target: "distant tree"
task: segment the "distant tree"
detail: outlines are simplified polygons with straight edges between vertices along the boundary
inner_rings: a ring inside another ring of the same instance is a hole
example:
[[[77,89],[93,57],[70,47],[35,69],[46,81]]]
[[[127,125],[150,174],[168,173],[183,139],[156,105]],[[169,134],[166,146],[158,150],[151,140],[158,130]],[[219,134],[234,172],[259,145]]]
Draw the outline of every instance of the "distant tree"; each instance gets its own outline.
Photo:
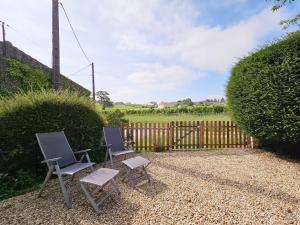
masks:
[[[220,102],[223,103],[225,102],[225,99],[222,97]]]
[[[157,107],[158,106],[157,102],[153,101],[150,102],[150,103],[153,107]]]
[[[115,102],[114,105],[125,105],[125,103],[123,102]]]
[[[287,29],[290,25],[294,25],[297,24],[300,28],[300,14],[297,14],[292,18],[284,20],[283,20],[279,23],[284,27],[282,28]],[[276,11],[280,9],[288,4],[294,3],[297,0],[272,0],[276,4],[272,7],[272,11]]]
[[[189,106],[193,106],[194,104],[190,98],[188,98],[186,99],[177,101],[177,105],[176,103],[177,106],[185,107]]]
[[[98,91],[97,93],[96,91],[97,102],[101,104],[102,105],[102,109],[105,110],[106,107],[111,107],[113,106],[113,102],[111,101],[109,97],[109,93],[105,91]]]

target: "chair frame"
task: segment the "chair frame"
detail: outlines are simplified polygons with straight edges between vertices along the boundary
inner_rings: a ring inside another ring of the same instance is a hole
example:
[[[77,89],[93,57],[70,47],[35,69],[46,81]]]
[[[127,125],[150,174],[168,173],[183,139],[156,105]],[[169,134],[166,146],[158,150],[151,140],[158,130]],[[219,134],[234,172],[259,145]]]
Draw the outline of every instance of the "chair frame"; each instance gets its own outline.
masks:
[[[89,168],[92,171],[94,171],[94,167],[92,166],[96,163],[92,163],[89,156],[88,152],[92,150],[91,149],[87,149],[74,152],[73,150],[73,153],[76,160],[76,155],[82,155],[79,161],[77,159],[74,163],[74,164],[68,165],[70,166],[75,164],[77,163],[82,163],[82,162],[85,156],[87,163],[94,164],[90,166],[82,169],[74,173],[73,175],[65,174],[62,172],[58,162],[62,157],[47,159],[46,158],[43,151],[43,148],[39,139],[38,134],[36,134],[36,137],[41,150],[45,159],[45,160],[41,161],[41,163],[46,163],[48,167],[48,172],[42,185],[38,193],[37,197],[41,196],[43,191],[45,188],[47,183],[50,179],[52,175],[56,175],[58,178],[61,189],[63,194],[64,200],[64,202],[67,207],[68,208],[72,208],[72,204],[70,199],[69,192],[71,191],[71,187],[67,188],[62,175],[66,175],[71,176],[71,180],[72,182],[74,178],[77,173]],[[67,168],[67,166],[63,168]]]
[[[134,147],[133,147],[135,143],[134,141],[123,141],[123,149],[119,151],[119,154],[115,155],[114,154],[112,150],[112,148],[113,144],[109,143],[108,144],[104,134],[104,137],[106,145],[106,152],[104,162],[104,167],[106,167],[106,164],[108,160],[108,156],[110,161],[111,167],[115,169],[115,165],[113,161],[113,157],[115,157],[119,156],[124,155],[124,160],[126,159],[126,155],[134,153]],[[130,150],[125,148],[124,145],[124,144],[128,144],[129,147],[130,145]],[[105,134],[105,127],[104,126],[103,131]],[[120,135],[120,136],[122,140],[121,132]],[[122,152],[123,150],[123,154]]]

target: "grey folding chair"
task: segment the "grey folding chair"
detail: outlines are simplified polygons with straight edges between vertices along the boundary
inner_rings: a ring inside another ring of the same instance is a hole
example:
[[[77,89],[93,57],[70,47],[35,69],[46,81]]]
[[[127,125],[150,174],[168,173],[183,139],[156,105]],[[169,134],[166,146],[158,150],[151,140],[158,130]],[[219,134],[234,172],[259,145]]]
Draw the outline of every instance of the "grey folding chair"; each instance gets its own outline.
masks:
[[[124,147],[124,143],[127,143],[132,146],[133,144],[133,142],[123,142],[123,141],[119,127],[104,127],[103,130],[105,140],[107,149],[105,159],[105,163],[107,162],[108,158],[109,157],[112,169],[113,168],[115,168],[113,160],[113,157],[124,155],[126,159],[126,156],[127,154],[134,153],[134,151],[132,150],[127,149]]]
[[[41,163],[46,163],[49,170],[45,179],[38,194],[38,198],[41,196],[42,192],[51,176],[53,174],[58,176],[59,181],[62,191],[64,198],[65,203],[68,208],[71,208],[72,206],[69,195],[70,187],[68,190],[63,179],[63,175],[67,175],[71,176],[71,180],[73,180],[75,174],[87,168],[93,170],[93,166],[95,163],[91,162],[90,158],[88,154],[89,149],[73,152],[63,131],[59,132],[43,133],[37,133],[36,136],[38,143],[45,160]],[[81,159],[78,161],[75,156],[75,154],[81,155]],[[86,157],[87,162],[83,164],[82,160]]]

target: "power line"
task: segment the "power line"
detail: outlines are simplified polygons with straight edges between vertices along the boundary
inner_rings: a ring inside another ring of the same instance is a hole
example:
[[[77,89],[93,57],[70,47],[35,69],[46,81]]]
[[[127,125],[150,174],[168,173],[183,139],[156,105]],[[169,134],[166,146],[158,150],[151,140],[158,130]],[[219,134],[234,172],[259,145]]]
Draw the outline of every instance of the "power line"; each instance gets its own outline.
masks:
[[[62,7],[64,13],[66,17],[70,27],[75,38],[78,44],[78,45],[87,61],[91,64],[92,63],[90,59],[89,59],[87,55],[83,49],[82,45],[80,43],[78,38],[72,25],[69,17],[62,3],[60,1],[59,3]]]
[[[91,66],[91,64],[89,64],[85,66],[70,74],[68,77],[70,77],[77,74],[87,68]]]

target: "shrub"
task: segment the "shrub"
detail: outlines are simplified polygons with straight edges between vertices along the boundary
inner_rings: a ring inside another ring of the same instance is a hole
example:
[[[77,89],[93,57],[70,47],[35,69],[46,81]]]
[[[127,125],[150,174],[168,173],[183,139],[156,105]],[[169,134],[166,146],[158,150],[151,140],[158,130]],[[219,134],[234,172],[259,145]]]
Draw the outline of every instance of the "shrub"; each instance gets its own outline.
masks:
[[[279,144],[296,146],[300,144],[300,62],[300,32],[299,31],[289,35],[283,39],[263,48],[238,62],[232,70],[230,78],[227,87],[228,104],[233,117],[241,128],[260,140],[264,145],[275,145]]]
[[[116,127],[121,126],[122,123],[126,123],[130,122],[128,120],[124,118],[125,114],[126,113],[122,112],[118,109],[116,109],[116,110],[108,112],[106,115],[106,117],[107,125],[111,127]]]
[[[40,132],[64,131],[72,148],[77,150],[89,148],[93,149],[93,156],[99,161],[104,154],[100,151],[100,140],[102,136],[103,119],[95,109],[94,103],[86,97],[73,92],[65,91],[56,92],[52,91],[42,91],[40,92],[29,92],[26,94],[18,94],[10,98],[4,98],[0,100],[0,148],[4,152],[0,158],[0,173],[15,176],[17,172],[21,169],[28,171],[36,175],[40,175],[41,173],[37,166],[42,159],[42,155],[39,148],[34,134]]]

